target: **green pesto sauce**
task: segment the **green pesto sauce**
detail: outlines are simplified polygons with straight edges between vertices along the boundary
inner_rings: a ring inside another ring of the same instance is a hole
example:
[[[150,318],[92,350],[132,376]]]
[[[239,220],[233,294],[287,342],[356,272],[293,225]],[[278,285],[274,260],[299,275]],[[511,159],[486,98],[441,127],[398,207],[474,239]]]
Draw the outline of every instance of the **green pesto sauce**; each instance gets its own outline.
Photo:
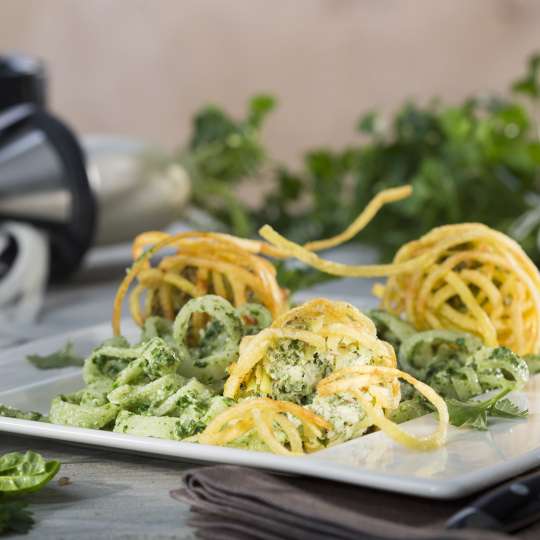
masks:
[[[328,444],[334,444],[348,440],[360,436],[367,428],[360,423],[365,419],[365,413],[358,401],[348,394],[343,394],[324,397],[316,395],[309,407],[312,411],[326,420],[331,424],[332,428],[327,434]]]

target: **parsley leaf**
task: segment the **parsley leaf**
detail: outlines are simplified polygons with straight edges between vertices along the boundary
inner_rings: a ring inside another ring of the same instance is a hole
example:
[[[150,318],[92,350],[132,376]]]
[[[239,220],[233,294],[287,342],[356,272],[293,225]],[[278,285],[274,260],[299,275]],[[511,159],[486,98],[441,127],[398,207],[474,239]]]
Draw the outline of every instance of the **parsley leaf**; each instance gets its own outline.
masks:
[[[267,223],[290,239],[301,242],[332,236],[346,228],[375,194],[386,188],[411,183],[415,190],[409,199],[384,207],[359,236],[358,241],[373,246],[383,260],[391,259],[401,245],[442,224],[475,221],[502,231],[517,240],[535,263],[540,264],[540,245],[537,241],[540,225],[537,217],[540,153],[534,110],[540,102],[540,58],[538,54],[530,58],[525,72],[502,97],[477,97],[450,105],[437,98],[425,105],[407,101],[392,117],[382,118],[374,110],[363,115],[356,127],[362,138],[340,148],[320,148],[306,152],[299,166],[292,169],[273,160],[261,136],[264,122],[276,104],[272,96],[256,96],[251,100],[244,118],[236,119],[217,106],[205,107],[195,115],[191,137],[178,158],[192,179],[194,204],[217,220],[221,228],[241,236],[255,236],[259,227]],[[302,275],[295,270],[281,273],[282,285],[292,289],[302,288],[323,279],[321,274]],[[249,185],[260,197],[242,198]]]
[[[26,359],[39,369],[55,369],[69,367],[73,366],[80,367],[84,365],[84,359],[76,354],[75,355],[73,343],[69,342],[62,349],[48,355],[28,355]]]
[[[26,509],[28,503],[21,501],[11,501],[9,502],[0,502],[0,534],[7,532],[13,532],[22,534],[26,533],[30,530],[34,523],[31,512]]]
[[[482,402],[475,402],[473,401],[463,402],[453,399],[446,399],[451,424],[458,427],[470,427],[485,431],[487,428],[487,414],[486,409],[482,406]]]
[[[188,145],[180,153],[178,159],[191,177],[194,203],[211,214],[224,226],[238,236],[253,236],[256,230],[249,208],[240,200],[234,188],[241,181],[247,179],[256,179],[267,160],[266,150],[260,139],[260,130],[266,117],[275,107],[275,99],[268,95],[256,95],[249,102],[246,117],[238,121],[219,108],[213,105],[207,106],[196,114],[193,121],[193,131]]]
[[[446,399],[451,424],[458,427],[470,427],[481,430],[486,430],[489,416],[508,418],[522,418],[527,416],[528,412],[520,409],[508,399],[501,399],[511,391],[508,387],[486,400],[482,401],[473,400],[465,401],[460,401],[456,399]]]
[[[490,415],[492,416],[506,418],[525,418],[528,414],[527,410],[519,409],[519,407],[513,403],[508,399],[502,399],[495,403],[490,409]]]
[[[337,279],[338,277],[323,273],[316,269],[299,267],[288,267],[286,261],[277,261],[275,265],[277,270],[277,279],[280,285],[291,292],[307,289],[319,284]]]

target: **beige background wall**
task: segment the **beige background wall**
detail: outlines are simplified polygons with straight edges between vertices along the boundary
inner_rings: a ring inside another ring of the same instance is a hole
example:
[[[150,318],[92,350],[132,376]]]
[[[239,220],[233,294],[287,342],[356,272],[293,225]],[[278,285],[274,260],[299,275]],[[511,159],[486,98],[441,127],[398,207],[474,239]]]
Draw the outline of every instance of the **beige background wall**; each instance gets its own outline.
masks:
[[[276,155],[289,160],[305,147],[322,144],[338,144],[351,139],[354,121],[360,112],[373,107],[392,108],[408,97],[426,98],[435,94],[454,100],[481,90],[504,91],[508,81],[521,71],[525,55],[540,47],[540,2],[536,0],[77,0],[0,0],[0,50],[17,49],[42,56],[48,62],[52,79],[52,106],[83,132],[124,132],[174,145],[184,140],[192,112],[205,101],[216,101],[239,113],[248,95],[265,89],[277,93],[282,105],[269,124],[266,136]]]

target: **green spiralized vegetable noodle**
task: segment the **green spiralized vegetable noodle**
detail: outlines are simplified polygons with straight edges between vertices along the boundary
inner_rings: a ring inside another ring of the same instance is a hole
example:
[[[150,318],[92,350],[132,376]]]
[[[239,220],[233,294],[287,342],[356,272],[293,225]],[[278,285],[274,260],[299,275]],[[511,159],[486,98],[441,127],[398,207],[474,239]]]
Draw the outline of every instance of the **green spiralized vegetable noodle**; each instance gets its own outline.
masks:
[[[239,316],[243,326],[243,335],[254,335],[258,333],[262,330],[270,326],[272,322],[272,316],[268,309],[260,304],[252,303],[247,303],[235,309],[238,315]],[[253,323],[249,320],[254,320],[254,323]]]
[[[534,375],[535,374],[540,373],[540,355],[531,354],[523,357],[528,366],[530,375]]]
[[[399,424],[427,414],[432,410],[427,406],[423,400],[415,398],[405,400],[401,401],[398,407],[387,414],[388,418],[392,421]]]
[[[207,401],[214,395],[214,391],[194,378],[191,379],[160,403],[155,405],[149,409],[148,413],[157,416],[181,416],[188,412],[189,414],[189,409],[194,407],[199,412],[204,408]]]
[[[85,361],[83,371],[83,378],[86,384],[92,384],[99,381],[112,381],[128,364],[132,360],[137,357],[138,353],[130,348],[129,344],[125,338],[121,336],[117,336],[105,341],[101,346],[97,347]]]
[[[40,489],[54,477],[60,468],[60,462],[56,461],[47,461],[40,455],[31,451],[29,451],[24,454],[14,452],[6,454],[0,457],[0,495],[20,495],[34,492]]]
[[[180,419],[172,417],[160,417],[139,415],[126,411],[121,411],[118,416],[113,431],[118,433],[122,433],[140,436],[145,436],[165,439],[180,440],[177,434],[180,427]]]
[[[424,380],[430,369],[435,362],[468,357],[482,346],[480,340],[473,336],[465,333],[446,330],[429,330],[422,332],[418,332],[405,339],[400,346],[398,358],[401,368],[417,378]]]
[[[502,347],[491,348],[483,346],[480,340],[466,333],[442,330],[416,331],[413,326],[393,315],[382,310],[374,310],[368,313],[376,325],[379,337],[391,343],[396,349],[400,368],[426,383],[445,399],[449,407],[451,423],[458,426],[466,425],[479,429],[485,429],[487,425],[487,415],[497,416],[499,403],[470,401],[488,390],[499,390],[503,397],[505,392],[523,387],[536,365],[540,372],[540,357],[532,358],[520,358],[509,350]],[[402,401],[397,409],[388,413],[390,418],[398,423],[406,421],[429,412],[430,406],[406,383],[401,383]],[[508,411],[508,417],[515,418],[527,413],[513,406],[509,400],[501,400],[501,407]]]
[[[195,377],[205,383],[215,383],[223,381],[227,375],[226,368],[238,358],[239,344],[243,334],[241,320],[235,308],[225,299],[215,295],[209,295],[195,298],[186,303],[178,314],[173,326],[173,334],[182,362],[179,373],[188,377]],[[206,335],[201,336],[201,342],[198,348],[190,348],[188,342],[191,320],[193,313],[204,313],[214,320],[215,326],[208,325]],[[208,335],[210,327],[214,331],[217,323],[219,327],[219,340],[214,335],[212,341]]]
[[[151,316],[146,319],[143,326],[140,339],[141,343],[149,340],[155,337],[159,337],[167,341],[172,340],[172,322],[160,316]]]
[[[166,400],[185,384],[186,379],[180,375],[174,374],[168,374],[149,383],[140,385],[135,385],[125,384],[118,386],[107,395],[107,399],[121,409],[139,413],[143,411],[150,410],[158,406]]]
[[[402,342],[417,333],[416,329],[410,324],[402,320],[402,319],[383,310],[370,310],[367,314],[376,325],[379,338],[385,340],[398,349]]]
[[[463,400],[469,399],[482,393],[483,391],[482,385],[480,381],[479,373],[470,365],[455,369],[455,374],[450,375],[450,382],[453,386],[453,389],[458,399]],[[443,393],[447,396],[452,395],[450,388]]]
[[[114,429],[122,432],[180,440],[202,431],[214,416],[233,404],[232,400],[215,394],[222,386],[228,364],[237,359],[240,341],[243,336],[257,331],[271,324],[272,317],[266,308],[253,304],[248,304],[237,310],[223,298],[211,295],[189,301],[181,311],[174,324],[161,317],[151,317],[144,324],[140,342],[133,346],[122,336],[107,340],[94,350],[84,363],[83,374],[86,387],[72,394],[58,396],[51,402],[49,422],[90,429]],[[42,419],[39,413],[25,412],[0,405],[0,414],[34,420]],[[207,314],[204,318],[192,320],[193,313]],[[202,329],[196,328],[199,322],[204,323]]]
[[[81,392],[75,394],[58,396],[52,400],[49,416],[50,423],[94,429],[101,429],[106,427],[114,421],[119,411],[118,407],[111,403],[94,406],[87,404],[81,403],[83,397]]]
[[[504,347],[489,348],[485,347],[476,352],[470,361],[476,366],[482,386],[486,389],[493,389],[509,387],[513,389],[521,389],[529,379],[529,370],[526,361],[519,357],[510,350]]]
[[[212,419],[231,405],[233,401],[222,396],[214,396],[208,400],[196,401],[192,407],[186,407],[180,416],[158,416],[134,414],[128,411],[121,411],[116,420],[114,431],[119,433],[175,440],[181,440],[201,432]]]
[[[486,347],[475,337],[465,333],[441,330],[431,330],[417,333],[403,340],[399,350],[398,359],[401,368],[428,384],[444,398],[453,398],[463,401],[479,395],[485,391],[499,389],[521,389],[529,378],[529,371],[526,362],[511,351],[503,347]]]
[[[115,385],[119,385],[146,380],[151,380],[168,374],[172,374],[177,372],[181,364],[181,360],[176,350],[164,340],[158,337],[154,337],[148,341],[141,344],[138,348],[131,349],[136,358],[128,364],[117,376],[115,380]]]

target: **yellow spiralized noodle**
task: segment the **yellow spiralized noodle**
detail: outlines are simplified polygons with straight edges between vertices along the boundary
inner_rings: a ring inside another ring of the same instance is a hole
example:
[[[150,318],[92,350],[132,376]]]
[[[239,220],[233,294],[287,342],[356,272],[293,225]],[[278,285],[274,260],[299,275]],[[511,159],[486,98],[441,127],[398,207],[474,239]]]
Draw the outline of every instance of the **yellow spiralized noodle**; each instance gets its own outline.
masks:
[[[120,323],[122,304],[131,284],[137,279],[138,283],[130,292],[129,305],[131,314],[137,324],[142,325],[147,317],[158,313],[172,320],[183,304],[191,298],[213,293],[223,296],[236,306],[240,306],[252,300],[266,306],[274,318],[287,307],[287,294],[277,285],[275,268],[269,261],[254,253],[264,251],[259,242],[246,241],[226,235],[213,233],[191,232],[174,235],[158,232],[149,232],[136,237],[133,246],[133,255],[135,262],[122,282],[115,297],[113,311],[113,330],[116,335],[120,334]],[[156,267],[151,266],[150,259],[158,252],[167,247],[173,248],[175,253],[164,256]],[[141,304],[141,299],[144,294],[146,300]],[[152,246],[144,252],[148,245]]]
[[[399,187],[386,189],[378,193],[368,204],[358,217],[349,225],[345,231],[331,238],[310,242],[303,246],[310,251],[318,251],[338,246],[348,241],[358,234],[375,216],[384,205],[404,199],[412,194],[412,187],[408,185]]]
[[[481,224],[467,223],[436,228],[418,240],[404,245],[397,253],[394,262],[398,265],[428,254],[431,263],[418,266],[414,271],[391,276],[382,290],[379,290],[383,307],[393,313],[405,316],[417,329],[442,328],[467,331],[478,336],[489,346],[504,345],[520,355],[539,352],[540,346],[540,275],[536,267],[516,242],[501,233]]]
[[[381,299],[382,307],[395,314],[404,316],[418,329],[441,328],[466,331],[477,335],[489,346],[504,345],[520,355],[540,352],[540,272],[517,243],[505,235],[480,223],[464,223],[438,227],[419,239],[403,245],[391,264],[375,265],[346,265],[323,259],[309,249],[286,239],[269,226],[261,227],[260,234],[278,250],[324,272],[338,276],[361,277],[388,277],[387,285],[377,284],[373,292]],[[315,247],[332,246],[349,239],[359,230],[351,226],[342,234],[328,240],[314,243]]]
[[[317,441],[323,434],[323,430],[327,430],[331,427],[326,421],[305,408],[290,402],[274,400],[267,398],[255,398],[246,400],[224,411],[214,418],[197,439],[198,443],[224,446],[233,442],[254,429],[259,438],[274,453],[282,455],[301,455],[319,446]],[[301,434],[296,424],[292,422],[288,415],[292,416],[302,428]]]
[[[418,240],[404,244],[391,264],[354,266],[337,263],[319,257],[315,251],[336,246],[350,239],[364,228],[384,204],[405,198],[412,192],[409,186],[386,190],[378,194],[352,224],[342,233],[332,238],[308,243],[302,246],[288,240],[266,225],[259,232],[267,242],[243,239],[224,234],[195,232],[172,236],[159,232],[148,232],[136,238],[133,247],[134,264],[118,290],[113,309],[113,328],[116,335],[120,332],[120,314],[123,299],[135,277],[139,281],[131,292],[129,305],[133,318],[141,325],[147,316],[158,312],[171,320],[186,299],[212,292],[228,299],[237,306],[251,300],[258,301],[267,307],[275,318],[284,311],[287,302],[285,293],[277,285],[274,267],[262,255],[280,258],[294,257],[324,272],[339,276],[368,277],[387,276],[387,285],[378,284],[373,292],[381,298],[383,308],[405,317],[418,329],[443,328],[462,330],[476,334],[488,345],[505,345],[519,354],[540,352],[540,273],[518,244],[503,234],[477,222],[438,227]],[[150,257],[167,246],[173,246],[178,253],[163,258],[157,267],[150,266]],[[266,333],[266,339],[275,339],[278,333]],[[142,254],[147,245],[154,246]]]
[[[275,267],[260,255],[276,258],[288,258],[288,251],[262,241],[239,238],[228,234],[203,232],[192,232],[173,235],[158,231],[150,231],[135,237],[132,248],[134,263],[118,289],[113,308],[113,330],[116,335],[120,333],[120,319],[123,300],[134,280],[138,278],[138,284],[133,288],[129,302],[130,311],[136,323],[142,325],[147,317],[153,314],[160,314],[172,320],[181,305],[190,298],[203,295],[210,292],[229,299],[236,307],[253,300],[266,306],[275,318],[287,306],[287,294],[277,285]],[[360,231],[373,217],[384,204],[407,197],[412,189],[408,186],[385,190],[377,194],[349,228],[341,234],[333,238],[308,243],[304,246],[311,251],[329,248],[349,239]],[[161,250],[168,247],[176,249],[176,254],[164,257],[157,267],[151,267],[150,258]],[[144,294],[145,299],[141,310],[141,299]]]
[[[449,418],[446,402],[429,386],[417,380],[407,373],[394,368],[381,366],[361,366],[350,368],[345,368],[335,372],[318,383],[317,391],[320,396],[329,396],[342,393],[352,394],[360,403],[369,420],[370,425],[376,426],[397,442],[415,450],[432,450],[441,446],[446,440]],[[417,436],[410,434],[386,417],[385,411],[393,409],[399,405],[400,393],[399,378],[403,379],[412,385],[427,399],[435,406],[438,414],[438,427],[433,433],[427,436]]]
[[[376,364],[391,367],[396,367],[396,359],[394,349],[387,343],[377,338],[375,326],[372,321],[353,306],[345,302],[334,302],[319,297],[286,312],[274,320],[271,326],[254,336],[245,337],[241,342],[238,361],[229,367],[229,377],[225,383],[224,392],[225,397],[235,398],[242,394],[242,388],[254,380],[257,391],[261,391],[263,372],[256,367],[265,359],[267,350],[281,339],[297,340],[312,346],[319,352],[325,355],[331,354],[337,357],[345,349],[359,345],[369,350]]]

